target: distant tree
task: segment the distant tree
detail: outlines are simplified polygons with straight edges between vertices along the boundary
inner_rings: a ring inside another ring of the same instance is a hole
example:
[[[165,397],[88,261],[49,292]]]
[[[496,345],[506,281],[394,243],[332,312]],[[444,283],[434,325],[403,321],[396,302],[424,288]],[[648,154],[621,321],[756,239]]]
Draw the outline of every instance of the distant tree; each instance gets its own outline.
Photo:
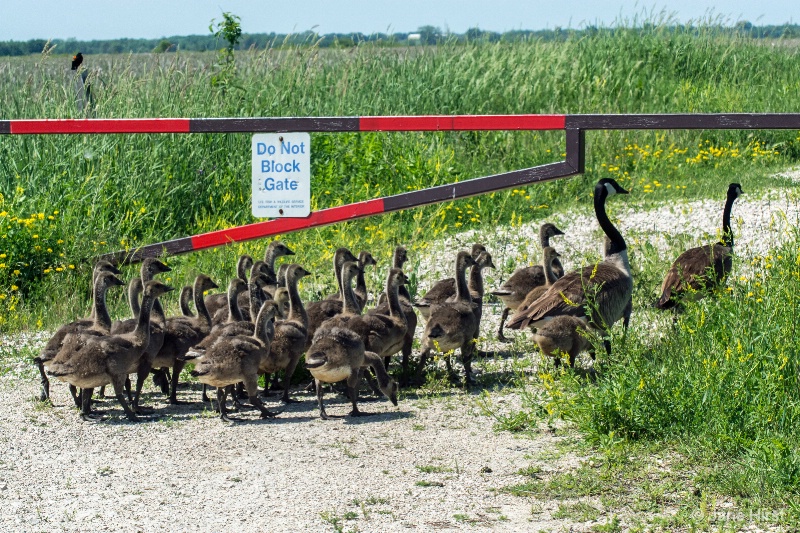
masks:
[[[223,12],[223,20],[215,24],[216,19],[212,19],[209,30],[217,39],[222,38],[228,43],[225,53],[225,61],[232,62],[234,54],[234,49],[241,39],[242,33],[240,22],[240,17],[228,12]]]
[[[475,41],[480,40],[483,36],[484,32],[480,28],[476,27],[474,28],[470,28],[466,31],[465,35],[468,41]]]
[[[154,53],[162,53],[166,52],[171,49],[173,45],[170,41],[166,39],[162,39],[156,46],[153,50]]]
[[[433,26],[428,25],[419,27],[417,31],[420,35],[420,39],[421,43],[425,44],[432,45],[437,43],[441,36],[441,32],[440,28]]]
[[[223,20],[215,25],[215,19],[212,19],[209,29],[217,39],[223,38],[227,43],[227,47],[220,51],[221,67],[219,71],[211,77],[211,82],[212,86],[218,86],[222,88],[223,94],[230,87],[236,87],[234,81],[235,73],[234,50],[241,39],[242,33],[239,17],[229,12],[223,12]]]

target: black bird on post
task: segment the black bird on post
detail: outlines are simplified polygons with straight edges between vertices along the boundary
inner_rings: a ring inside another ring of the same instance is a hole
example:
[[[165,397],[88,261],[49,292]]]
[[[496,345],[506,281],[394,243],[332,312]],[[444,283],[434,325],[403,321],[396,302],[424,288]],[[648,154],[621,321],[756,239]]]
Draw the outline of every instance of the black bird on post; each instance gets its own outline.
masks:
[[[82,52],[78,52],[77,54],[72,57],[71,68],[73,71],[78,69],[78,68],[81,64],[83,60]]]
[[[87,81],[88,73],[86,68],[79,71],[79,68],[83,62],[83,56],[81,52],[77,52],[72,58],[71,65],[71,70],[77,74],[74,78],[74,87],[76,103],[79,112],[83,113],[91,110],[93,106],[93,100],[91,92],[91,85]]]

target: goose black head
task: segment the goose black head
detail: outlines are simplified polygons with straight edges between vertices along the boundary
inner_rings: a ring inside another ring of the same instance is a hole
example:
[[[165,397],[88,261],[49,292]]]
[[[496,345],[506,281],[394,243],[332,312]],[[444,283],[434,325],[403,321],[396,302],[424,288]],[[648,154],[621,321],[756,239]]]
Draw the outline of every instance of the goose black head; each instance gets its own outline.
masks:
[[[728,188],[727,194],[728,198],[731,198],[735,199],[739,197],[743,192],[740,184],[736,183],[731,183]]]
[[[604,178],[599,180],[595,188],[595,194],[605,194],[606,196],[610,196],[616,194],[627,194],[630,192],[620,186],[613,178]]]

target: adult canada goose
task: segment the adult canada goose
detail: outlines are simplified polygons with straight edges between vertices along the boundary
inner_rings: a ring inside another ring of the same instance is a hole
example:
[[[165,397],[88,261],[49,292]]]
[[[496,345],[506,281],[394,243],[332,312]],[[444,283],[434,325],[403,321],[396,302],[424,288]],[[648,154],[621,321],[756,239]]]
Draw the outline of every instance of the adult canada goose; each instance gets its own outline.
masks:
[[[226,389],[236,383],[243,382],[249,400],[253,406],[259,409],[262,418],[273,417],[277,414],[268,410],[258,397],[258,382],[259,368],[269,352],[274,332],[272,321],[277,311],[277,306],[274,301],[267,301],[262,306],[257,316],[253,333],[249,335],[234,335],[221,338],[209,348],[203,356],[198,359],[191,374],[205,385],[216,387],[220,414],[223,421],[230,423],[233,421],[227,415],[226,397],[227,393]]]
[[[67,335],[90,329],[99,333],[109,333],[111,322],[106,303],[106,293],[110,287],[123,285],[122,281],[117,278],[112,271],[102,270],[95,268],[93,283],[93,319],[79,319],[61,326],[49,340],[39,356],[33,359],[40,373],[41,385],[40,401],[50,400],[50,385],[49,380],[45,373],[46,369],[59,352]],[[71,386],[70,390],[76,403],[79,404],[80,400],[75,389]]]
[[[219,309],[227,307],[227,293],[219,293],[207,296],[204,300],[210,315],[214,318]],[[246,283],[248,282],[250,272],[254,263],[253,258],[249,255],[243,254],[238,257],[236,268],[237,277]]]
[[[136,366],[148,344],[151,324],[150,311],[157,297],[173,289],[158,280],[146,282],[137,326],[132,332],[113,335],[89,335],[84,332],[77,333],[67,337],[59,353],[50,365],[49,373],[82,389],[81,418],[88,421],[94,418],[89,411],[92,391],[96,387],[111,383],[114,388],[115,394],[129,420],[137,421],[138,417],[128,404],[124,392],[124,383],[131,368]]]
[[[723,212],[721,241],[702,246],[691,248],[678,256],[667,273],[662,284],[661,295],[654,307],[661,309],[678,308],[683,298],[690,294],[697,298],[701,298],[715,287],[723,284],[732,267],[732,252],[734,240],[730,224],[732,206],[734,202],[743,192],[739,183],[731,183],[728,188],[726,201]]]
[[[470,253],[462,251],[457,254],[455,266],[456,293],[454,298],[432,306],[422,339],[422,352],[416,372],[415,381],[421,383],[422,377],[429,354],[434,350],[445,353],[460,347],[462,360],[465,370],[466,385],[470,385],[474,381],[471,369],[471,359],[476,346],[474,341],[478,327],[478,319],[475,313],[475,305],[471,297],[466,280],[466,269],[476,264]],[[453,375],[452,369],[448,358],[446,358],[449,372]]]
[[[605,204],[609,195],[629,193],[612,178],[604,178],[597,182],[594,191],[594,209],[599,225],[609,240],[606,250],[606,257],[601,261],[571,272],[559,279],[538,299],[523,312],[518,311],[506,326],[512,329],[519,329],[530,326],[537,327],[542,323],[560,315],[587,317],[590,327],[600,331],[606,336],[609,328],[623,316],[627,325],[631,309],[630,304],[633,287],[633,282],[627,254],[627,247],[623,237],[606,215]],[[603,341],[607,350],[610,354],[610,343],[607,338]]]
[[[289,391],[293,374],[307,344],[308,318],[298,291],[298,282],[301,278],[311,274],[298,264],[292,264],[287,271],[286,279],[290,302],[289,318],[275,322],[275,332],[267,358],[262,362],[261,373],[273,373],[284,369],[284,390],[281,400],[285,403],[293,403],[297,401],[290,398]]]
[[[308,303],[305,308],[308,318],[308,335],[306,348],[310,347],[313,335],[318,327],[326,320],[342,312],[343,307],[343,303],[342,299],[325,299]],[[333,259],[334,273],[340,293],[342,289],[340,274],[343,264],[348,261],[357,262],[357,259],[347,248],[341,247],[335,251]]]
[[[414,302],[414,307],[418,309],[425,320],[428,320],[432,306],[441,303],[454,296],[456,292],[456,282],[455,278],[447,278],[437,281],[432,288],[421,298]],[[477,243],[471,248],[471,256],[476,262],[480,254],[486,251],[484,245]],[[483,294],[483,283],[479,268],[475,271],[475,275],[481,279],[474,289],[476,291],[480,291],[481,299]],[[488,261],[491,262],[491,256]],[[469,280],[472,281],[472,275]]]
[[[366,351],[361,337],[353,331],[345,328],[336,327],[328,328],[323,325],[317,331],[306,357],[306,366],[315,380],[320,418],[326,420],[330,418],[325,409],[323,401],[323,383],[335,383],[346,379],[352,406],[351,417],[368,415],[357,408],[358,388],[361,371],[371,366],[377,376],[379,389],[397,407],[397,385],[387,373],[379,356],[373,352]]]
[[[590,340],[585,321],[577,317],[566,315],[560,315],[540,326],[533,335],[533,339],[538,345],[542,353],[553,358],[557,369],[560,365],[560,358],[562,354],[568,354],[570,367],[574,368],[576,356],[582,351],[588,349],[593,351],[593,346]]]
[[[207,275],[201,274],[196,277],[193,287],[194,302],[198,315],[194,317],[179,316],[167,318],[165,325],[165,333],[164,342],[161,349],[153,362],[153,368],[173,368],[168,404],[179,404],[177,397],[177,388],[180,372],[186,364],[182,359],[190,348],[200,342],[211,330],[211,318],[205,305],[203,297],[203,292],[219,287]]]
[[[417,315],[411,302],[411,296],[405,283],[398,288],[398,292],[400,303],[406,323],[406,331],[402,348],[402,353],[401,366],[405,376],[408,372],[410,358],[413,348],[413,344],[418,321]],[[402,270],[403,266],[407,261],[408,257],[406,248],[402,246],[397,246],[393,252],[392,267]],[[367,313],[387,314],[389,310],[389,306],[385,291],[380,294],[379,305]],[[384,358],[384,366],[388,369],[390,361],[389,357]]]
[[[552,247],[547,246],[543,250],[543,261],[546,283],[531,289],[517,308],[517,312],[521,313],[525,313],[529,307],[545,293],[558,279],[552,267],[554,261],[557,261],[560,254]]]
[[[498,340],[505,342],[511,341],[503,335],[504,324],[510,312],[517,310],[530,291],[546,284],[545,264],[525,267],[515,270],[506,282],[490,294],[496,296],[503,302],[504,306],[497,335]],[[540,226],[539,235],[540,245],[542,249],[550,246],[550,238],[565,234],[552,223],[545,223]],[[559,260],[555,258],[552,268],[557,279],[564,275],[564,270]]]

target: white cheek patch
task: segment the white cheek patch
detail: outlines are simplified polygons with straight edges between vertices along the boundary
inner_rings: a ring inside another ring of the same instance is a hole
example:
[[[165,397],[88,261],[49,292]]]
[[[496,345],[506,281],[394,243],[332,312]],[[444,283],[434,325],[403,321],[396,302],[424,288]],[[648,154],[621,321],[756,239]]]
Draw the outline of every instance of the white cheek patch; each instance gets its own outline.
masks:
[[[617,193],[616,189],[609,183],[605,183],[604,185],[606,189],[609,196],[613,195]]]

